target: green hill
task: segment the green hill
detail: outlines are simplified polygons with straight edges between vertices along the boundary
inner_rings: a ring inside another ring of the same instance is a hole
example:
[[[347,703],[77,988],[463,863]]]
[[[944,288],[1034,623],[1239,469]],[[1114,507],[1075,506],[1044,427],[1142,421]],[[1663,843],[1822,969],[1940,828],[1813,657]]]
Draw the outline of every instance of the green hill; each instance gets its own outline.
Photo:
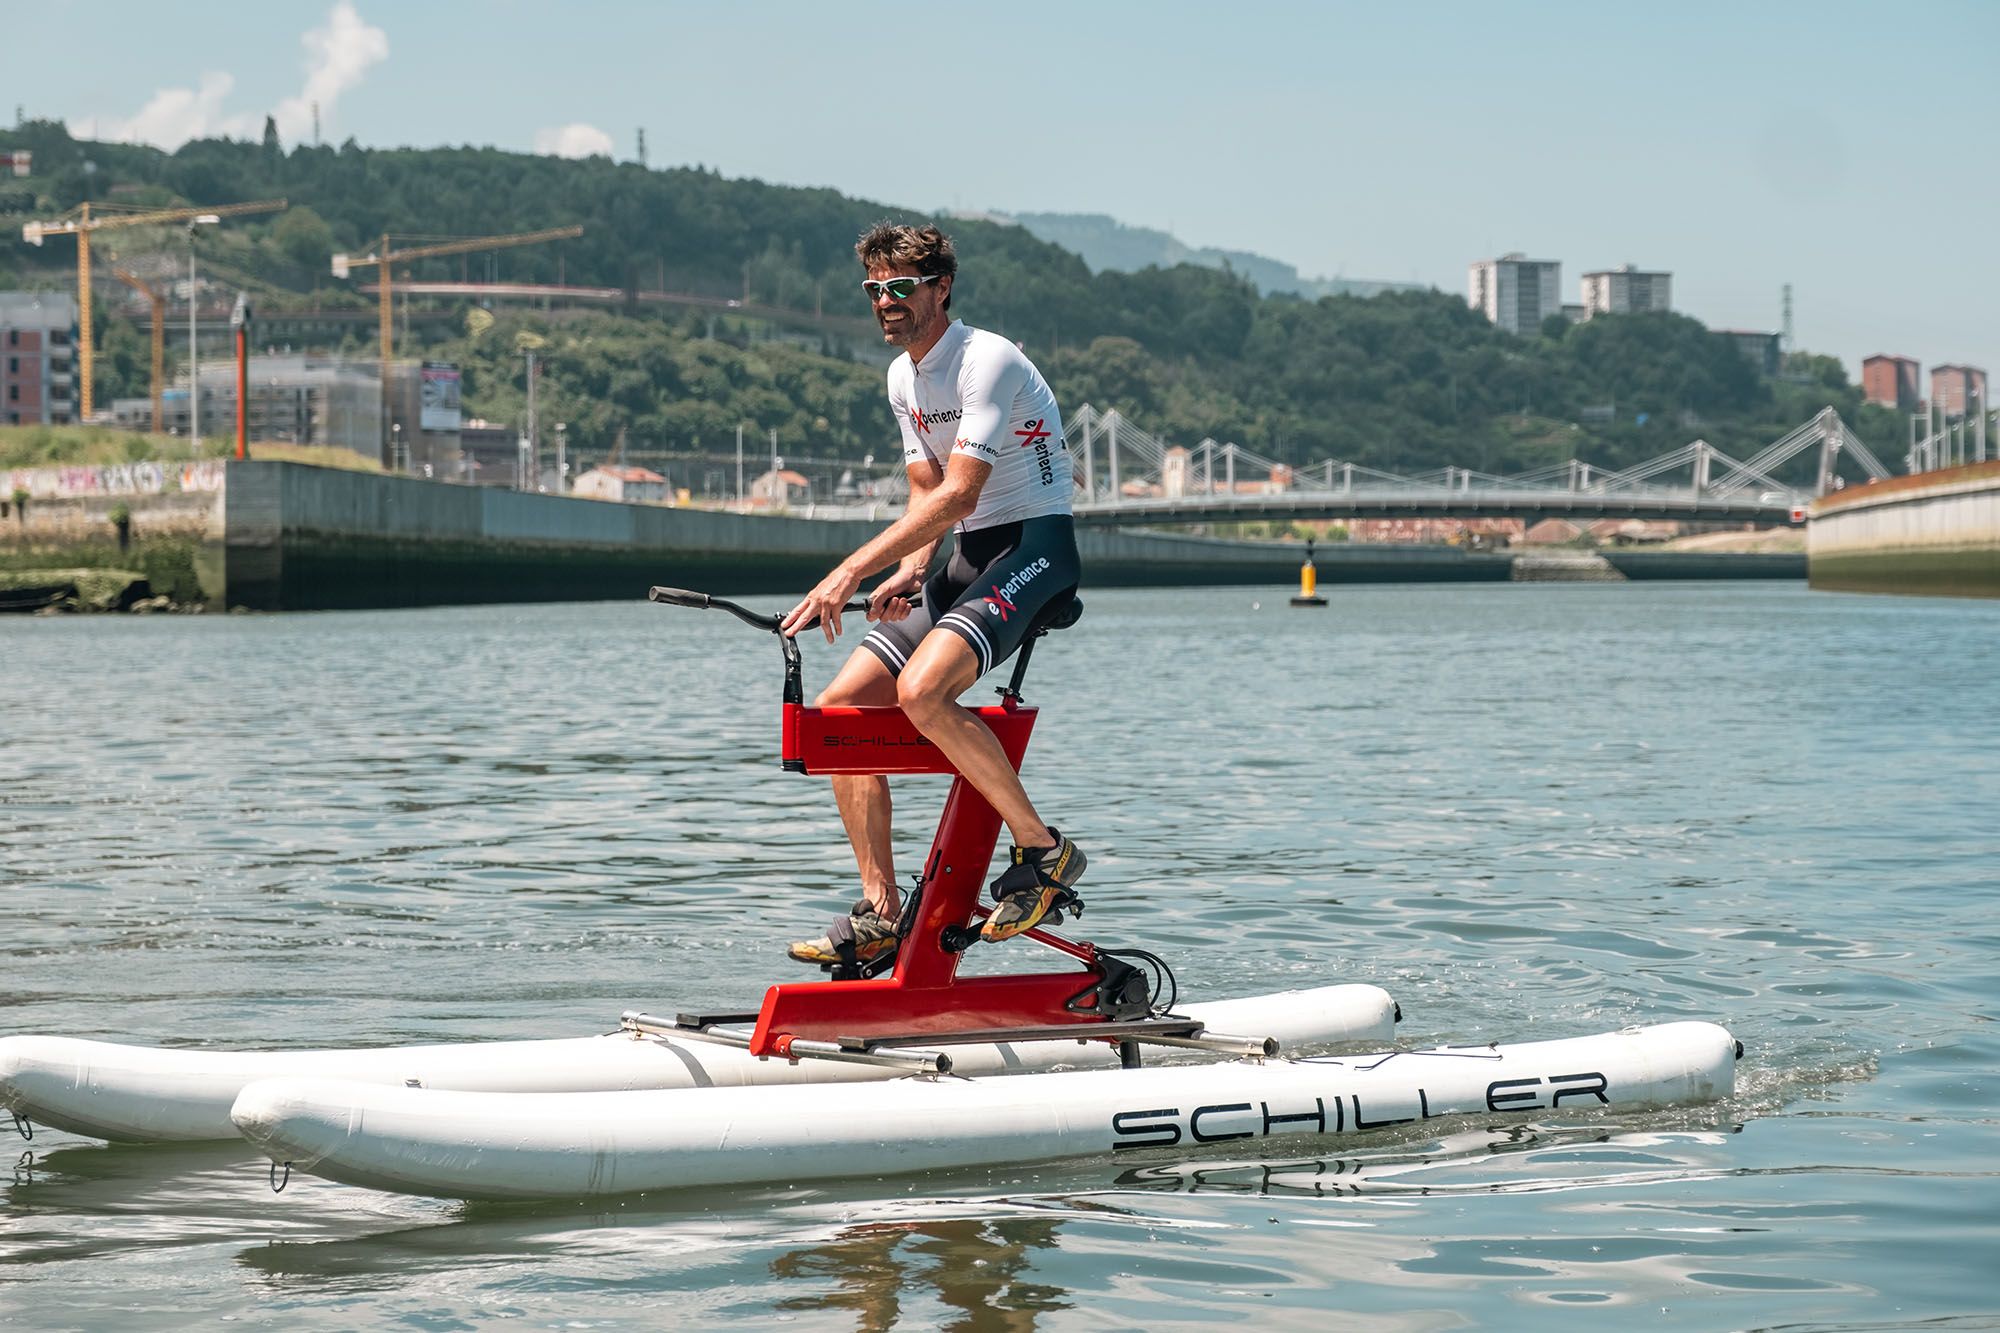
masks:
[[[522,397],[521,345],[539,340],[547,352],[546,408],[570,422],[570,441],[585,457],[608,450],[622,428],[629,458],[720,446],[739,422],[780,429],[786,453],[858,460],[894,440],[880,391],[880,348],[865,339],[851,242],[881,216],[921,217],[895,205],[726,177],[704,167],[654,170],[601,158],[574,161],[472,148],[413,150],[196,140],[175,152],[74,140],[59,122],[29,122],[0,141],[34,150],[35,176],[0,184],[0,223],[54,215],[85,198],[131,205],[218,204],[284,195],[287,214],[233,220],[202,235],[203,266],[258,292],[260,312],[370,304],[328,271],[334,250],[365,251],[379,235],[486,235],[583,222],[578,240],[419,263],[414,278],[555,282],[748,302],[736,310],[636,303],[590,312],[500,307],[490,322],[461,303],[442,320],[411,319],[399,352],[460,361],[468,414],[517,421]],[[1795,357],[1794,380],[1762,381],[1727,340],[1682,315],[1609,316],[1528,339],[1501,334],[1457,297],[1427,290],[1318,299],[1263,294],[1237,273],[1198,265],[1093,273],[1081,258],[1017,226],[980,219],[941,220],[957,237],[963,268],[953,311],[1023,343],[1067,404],[1117,408],[1155,434],[1189,445],[1208,435],[1299,464],[1331,456],[1400,472],[1454,464],[1503,472],[1575,456],[1603,466],[1629,466],[1701,437],[1743,458],[1829,403],[1881,454],[1899,449],[1900,419],[1861,403],[1836,361]],[[145,392],[144,329],[114,315],[101,319],[98,400]],[[0,246],[0,288],[72,283],[73,245],[60,239],[38,250],[11,239]],[[121,252],[183,253],[179,232],[121,233]],[[359,320],[346,346],[366,355],[373,326]]]

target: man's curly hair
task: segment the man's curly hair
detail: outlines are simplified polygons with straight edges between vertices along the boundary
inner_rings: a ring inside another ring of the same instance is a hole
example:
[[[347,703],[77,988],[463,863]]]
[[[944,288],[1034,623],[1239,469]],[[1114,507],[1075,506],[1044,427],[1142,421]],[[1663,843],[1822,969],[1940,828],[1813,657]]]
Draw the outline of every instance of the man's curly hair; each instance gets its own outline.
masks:
[[[955,253],[951,239],[934,225],[915,226],[884,221],[875,224],[860,236],[855,247],[856,254],[864,268],[880,265],[908,265],[924,275],[955,276],[957,267]],[[943,307],[949,311],[950,297],[947,293]]]

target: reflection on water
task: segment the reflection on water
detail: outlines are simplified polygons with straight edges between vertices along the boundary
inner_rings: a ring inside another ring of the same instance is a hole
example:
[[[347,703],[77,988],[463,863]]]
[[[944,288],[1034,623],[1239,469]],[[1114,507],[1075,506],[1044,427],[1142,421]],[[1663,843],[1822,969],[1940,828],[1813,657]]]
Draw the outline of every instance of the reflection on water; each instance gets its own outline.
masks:
[[[789,1296],[776,1303],[778,1311],[846,1312],[857,1330],[888,1330],[910,1316],[923,1326],[950,1329],[1033,1329],[1037,1314],[1070,1309],[1072,1302],[1060,1287],[1032,1280],[1035,1252],[1055,1248],[1061,1235],[1056,1220],[1035,1218],[962,1219],[906,1224],[873,1223],[848,1227],[826,1243],[792,1250],[772,1259],[771,1274],[789,1285],[814,1289],[816,1294]],[[941,1319],[925,1307],[933,1303],[945,1312]],[[906,1312],[905,1302],[921,1303]]]
[[[1247,591],[1097,593],[1085,622],[1038,654],[1028,693],[1044,709],[1027,768],[1036,799],[1090,848],[1091,936],[1167,955],[1187,996],[1227,996],[1353,979],[1390,989],[1412,1044],[1559,1036],[1687,1016],[1724,1021],[1746,1045],[1736,1098],[1721,1107],[1413,1124],[1318,1158],[1154,1154],[1030,1167],[977,1161],[933,1176],[528,1207],[408,1200],[299,1177],[274,1196],[263,1161],[240,1146],[114,1148],[43,1130],[1,1160],[0,1318],[30,1326],[169,1328],[230,1318],[307,1326],[1166,1328],[1251,1320],[1278,1327],[1521,1327],[1574,1308],[1707,1327],[1941,1324],[2000,1312],[1988,1278],[2000,1055],[1995,893],[2000,607],[1815,596],[1787,587],[1656,586],[1343,589],[1328,614],[1274,614]],[[596,605],[171,621],[34,621],[0,627],[8,717],[0,784],[0,1028],[155,1043],[302,1046],[573,1035],[610,1028],[623,1008],[742,1008],[786,965],[781,944],[852,901],[852,871],[824,787],[774,763],[778,657],[768,639],[702,615]],[[943,783],[898,785],[901,868],[915,870]]]

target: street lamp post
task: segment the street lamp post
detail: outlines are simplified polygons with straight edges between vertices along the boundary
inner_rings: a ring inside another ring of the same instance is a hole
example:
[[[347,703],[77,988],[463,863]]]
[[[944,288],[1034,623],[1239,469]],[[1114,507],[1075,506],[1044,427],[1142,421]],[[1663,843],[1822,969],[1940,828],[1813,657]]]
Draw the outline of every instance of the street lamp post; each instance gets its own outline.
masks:
[[[555,427],[556,433],[556,490],[558,494],[567,494],[566,433],[566,422],[558,422]]]
[[[200,444],[196,285],[194,242],[197,226],[219,224],[222,218],[215,214],[201,214],[189,220],[187,235],[188,244],[189,358],[189,419],[190,457],[197,456]]]

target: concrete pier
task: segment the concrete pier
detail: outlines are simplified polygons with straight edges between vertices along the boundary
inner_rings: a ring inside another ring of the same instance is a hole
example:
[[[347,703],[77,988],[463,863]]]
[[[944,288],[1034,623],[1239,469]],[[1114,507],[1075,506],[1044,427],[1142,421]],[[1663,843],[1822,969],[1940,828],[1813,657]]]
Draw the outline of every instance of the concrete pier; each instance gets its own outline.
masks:
[[[1809,584],[1816,589],[1946,596],[2000,597],[2000,461],[1988,461],[1849,487],[1819,499],[1810,509],[1807,533]]]

